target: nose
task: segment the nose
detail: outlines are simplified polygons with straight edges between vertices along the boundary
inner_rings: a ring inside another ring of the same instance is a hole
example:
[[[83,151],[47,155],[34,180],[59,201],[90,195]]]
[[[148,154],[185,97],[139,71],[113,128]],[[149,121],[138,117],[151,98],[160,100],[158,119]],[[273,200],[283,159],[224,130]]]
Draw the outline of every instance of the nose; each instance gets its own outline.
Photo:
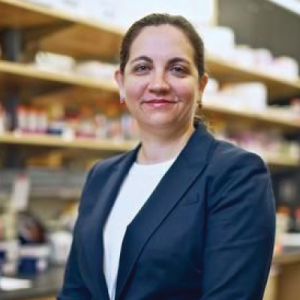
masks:
[[[167,93],[170,89],[170,86],[168,82],[165,77],[166,77],[164,72],[162,71],[158,71],[158,69],[155,73],[154,71],[149,84],[149,91],[153,93],[159,94],[163,94]]]

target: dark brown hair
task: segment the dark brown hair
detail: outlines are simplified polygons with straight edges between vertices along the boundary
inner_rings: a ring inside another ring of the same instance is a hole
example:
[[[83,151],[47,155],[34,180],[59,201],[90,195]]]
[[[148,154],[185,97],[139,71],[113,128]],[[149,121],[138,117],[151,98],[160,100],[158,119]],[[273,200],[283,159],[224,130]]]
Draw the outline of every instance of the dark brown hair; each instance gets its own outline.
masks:
[[[167,14],[161,14],[155,13],[146,16],[139,20],[134,23],[128,30],[124,37],[121,45],[120,56],[120,69],[123,74],[129,58],[131,46],[135,39],[144,28],[149,26],[170,25],[175,27],[182,31],[186,36],[189,40],[194,50],[194,59],[198,72],[200,78],[202,77],[205,71],[204,56],[204,47],[202,39],[197,32],[192,24],[188,20],[181,16],[175,16]]]

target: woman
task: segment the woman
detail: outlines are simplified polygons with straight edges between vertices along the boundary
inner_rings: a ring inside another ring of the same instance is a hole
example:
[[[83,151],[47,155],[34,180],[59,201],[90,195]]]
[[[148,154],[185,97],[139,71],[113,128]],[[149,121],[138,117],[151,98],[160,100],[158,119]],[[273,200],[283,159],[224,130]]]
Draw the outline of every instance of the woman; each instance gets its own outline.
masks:
[[[120,69],[115,73],[120,90],[121,103],[126,103],[130,112],[137,121],[140,130],[141,144],[135,149],[122,155],[103,161],[92,168],[85,184],[74,234],[74,240],[66,269],[64,283],[58,300],[121,300],[257,300],[262,299],[271,261],[274,236],[274,205],[269,175],[263,162],[257,155],[249,153],[228,143],[219,141],[209,134],[201,122],[194,122],[195,113],[208,79],[204,66],[203,42],[190,23],[182,17],[159,14],[152,14],[136,22],[125,35],[120,52]]]

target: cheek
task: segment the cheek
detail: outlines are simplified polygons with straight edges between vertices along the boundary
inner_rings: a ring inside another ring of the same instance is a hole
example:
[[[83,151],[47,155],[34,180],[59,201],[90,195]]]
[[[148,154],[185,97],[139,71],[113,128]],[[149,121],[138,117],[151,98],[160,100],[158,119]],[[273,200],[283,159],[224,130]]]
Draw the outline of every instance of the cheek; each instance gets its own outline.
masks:
[[[189,83],[179,84],[175,85],[176,93],[178,97],[184,101],[189,102],[195,102],[198,97],[199,93],[197,89],[195,87],[195,83],[191,82],[187,82]]]
[[[132,100],[138,100],[143,95],[146,85],[142,80],[132,80],[128,79],[126,82],[125,87],[125,91],[127,100],[131,101]]]

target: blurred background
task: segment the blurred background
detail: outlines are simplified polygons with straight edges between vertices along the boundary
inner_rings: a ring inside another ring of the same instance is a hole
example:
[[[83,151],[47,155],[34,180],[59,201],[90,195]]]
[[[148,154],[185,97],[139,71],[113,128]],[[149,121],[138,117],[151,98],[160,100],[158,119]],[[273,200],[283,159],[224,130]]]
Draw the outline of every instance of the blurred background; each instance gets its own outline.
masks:
[[[112,76],[118,65],[118,50],[123,35],[132,22],[151,12],[165,12],[184,15],[192,22],[205,41],[207,67],[210,79],[203,98],[203,109],[210,129],[216,137],[227,140],[260,155],[269,167],[276,198],[277,220],[276,244],[272,267],[264,300],[299,300],[300,290],[300,80],[299,72],[300,56],[300,0],[153,0],[148,2],[133,0],[0,0],[0,299],[5,300],[37,299],[42,300],[54,300],[62,282],[63,271],[72,239],[72,232],[77,214],[78,203],[87,172],[94,162],[132,149],[138,142],[138,132],[136,124],[126,109],[119,104],[118,90]]]

